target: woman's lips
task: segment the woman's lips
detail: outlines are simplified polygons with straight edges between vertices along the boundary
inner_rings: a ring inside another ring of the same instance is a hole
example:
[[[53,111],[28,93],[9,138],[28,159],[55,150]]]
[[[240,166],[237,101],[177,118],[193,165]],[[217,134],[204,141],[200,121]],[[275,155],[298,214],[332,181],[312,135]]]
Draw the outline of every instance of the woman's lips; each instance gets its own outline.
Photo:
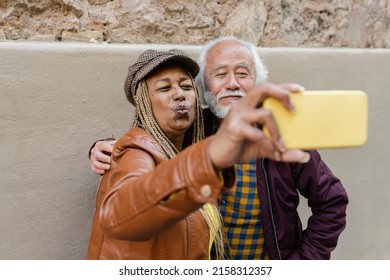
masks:
[[[175,112],[180,115],[184,115],[188,113],[189,111],[189,107],[186,105],[180,105],[175,108]]]
[[[187,114],[188,112],[188,110],[177,110],[176,112],[179,114]]]

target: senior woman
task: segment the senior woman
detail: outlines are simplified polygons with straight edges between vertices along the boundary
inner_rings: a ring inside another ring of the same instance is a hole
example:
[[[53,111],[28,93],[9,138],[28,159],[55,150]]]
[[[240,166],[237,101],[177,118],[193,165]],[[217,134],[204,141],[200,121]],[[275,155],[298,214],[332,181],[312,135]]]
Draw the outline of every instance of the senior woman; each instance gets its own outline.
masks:
[[[258,85],[233,106],[215,134],[204,140],[202,109],[200,105],[199,94],[193,79],[199,71],[197,63],[177,49],[166,52],[148,50],[141,54],[136,63],[130,67],[125,83],[126,97],[136,109],[132,127],[127,133],[116,142],[111,157],[111,169],[103,175],[97,195],[96,208],[87,256],[88,259],[210,259],[211,255],[218,259],[226,259],[225,244],[220,214],[216,207],[216,202],[222,190],[234,186],[234,173],[231,169],[235,163],[245,162],[254,157],[267,157],[274,160],[291,161],[300,161],[306,154],[299,150],[285,152],[272,114],[259,107],[265,98],[272,97],[281,101],[287,109],[292,109],[288,92],[295,86]],[[270,133],[269,138],[259,129],[259,125],[267,128]],[[215,248],[211,254],[211,248]]]
[[[224,258],[224,241],[221,221],[215,202],[223,184],[221,179],[205,153],[200,150],[188,151],[187,155],[176,159],[175,156],[187,146],[200,141],[204,138],[202,113],[198,91],[193,79],[199,71],[197,63],[178,49],[165,52],[148,50],[139,56],[137,62],[130,67],[125,83],[126,97],[136,109],[132,127],[115,145],[111,160],[113,168],[102,177],[98,193],[96,209],[87,257],[89,259],[210,259],[210,248],[215,248],[215,254],[218,259]]]

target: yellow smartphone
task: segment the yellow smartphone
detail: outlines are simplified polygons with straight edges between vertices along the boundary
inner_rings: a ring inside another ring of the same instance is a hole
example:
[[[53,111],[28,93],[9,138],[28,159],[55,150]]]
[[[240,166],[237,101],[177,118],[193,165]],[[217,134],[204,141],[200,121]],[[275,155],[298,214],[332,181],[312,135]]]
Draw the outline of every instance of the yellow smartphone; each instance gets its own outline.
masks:
[[[368,97],[363,91],[353,90],[332,90],[328,91],[306,91],[290,94],[295,107],[295,112],[291,112],[284,108],[281,103],[271,98],[265,100],[263,107],[271,110],[275,118],[287,149],[312,149],[331,148],[356,147],[364,145],[367,140],[368,116]]]

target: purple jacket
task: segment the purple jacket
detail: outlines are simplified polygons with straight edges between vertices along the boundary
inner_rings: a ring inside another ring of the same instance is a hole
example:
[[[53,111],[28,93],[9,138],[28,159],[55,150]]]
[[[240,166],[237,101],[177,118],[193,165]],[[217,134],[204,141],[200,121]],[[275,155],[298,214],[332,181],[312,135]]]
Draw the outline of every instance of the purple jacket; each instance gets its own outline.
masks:
[[[261,158],[257,160],[257,182],[262,213],[262,220],[266,249],[270,259],[330,259],[331,252],[335,249],[339,236],[346,226],[346,209],[348,202],[347,192],[340,181],[323,161],[317,151],[310,151],[311,159],[307,164],[293,164],[283,163]],[[312,213],[308,221],[306,229],[302,229],[301,221],[297,209],[299,202],[300,194],[306,198]],[[213,114],[208,110],[204,110],[206,136],[213,134]]]

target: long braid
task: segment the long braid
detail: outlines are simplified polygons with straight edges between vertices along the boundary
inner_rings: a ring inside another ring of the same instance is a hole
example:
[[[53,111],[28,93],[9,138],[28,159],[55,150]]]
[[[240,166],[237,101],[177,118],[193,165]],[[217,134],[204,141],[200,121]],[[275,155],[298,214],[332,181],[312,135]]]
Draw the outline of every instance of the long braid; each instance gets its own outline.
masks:
[[[158,141],[165,153],[167,159],[172,159],[180,152],[173,144],[161,129],[156,120],[153,113],[150,99],[146,83],[145,81],[141,81],[137,89],[135,97],[136,107],[135,113],[132,126],[142,128],[151,134]],[[199,209],[210,229],[212,237],[213,235],[216,252],[216,259],[226,259],[227,257],[225,253],[224,245],[226,242],[226,236],[223,229],[223,220],[217,205],[208,203],[204,205]],[[201,105],[199,92],[192,77],[191,76],[192,83],[194,86],[196,96],[195,107],[196,108],[195,113],[194,122],[192,126],[192,144],[196,143],[204,139],[204,130],[203,115]]]
[[[192,82],[194,86],[195,90],[196,97],[195,104],[196,111],[195,112],[195,120],[193,126],[192,142],[193,144],[198,142],[204,139],[205,135],[204,128],[204,122],[201,104],[201,101],[199,92],[198,88],[195,84],[195,81],[191,78]]]
[[[157,122],[152,111],[152,108],[150,99],[145,81],[141,81],[139,85],[135,96],[136,104],[136,113],[134,118],[133,125],[141,127],[151,134],[159,143],[162,147],[168,159],[172,158],[179,152],[177,149],[163,132]]]

